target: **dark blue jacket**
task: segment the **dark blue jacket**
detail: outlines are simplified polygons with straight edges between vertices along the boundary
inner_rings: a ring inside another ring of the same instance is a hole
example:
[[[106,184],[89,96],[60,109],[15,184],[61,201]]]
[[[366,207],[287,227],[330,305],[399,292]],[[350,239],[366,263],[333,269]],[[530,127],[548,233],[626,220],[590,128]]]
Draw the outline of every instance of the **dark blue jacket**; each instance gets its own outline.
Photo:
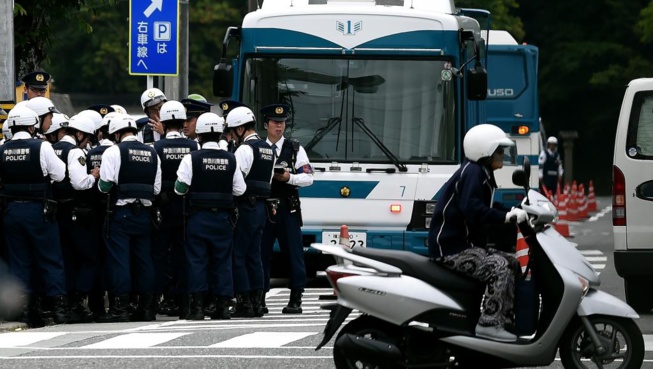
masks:
[[[429,254],[433,259],[458,253],[472,246],[485,247],[487,243],[487,235],[484,227],[490,224],[504,223],[507,212],[503,209],[496,209],[502,205],[496,204],[492,207],[493,192],[497,185],[492,171],[473,161],[465,160],[460,167],[444,185],[441,191],[430,226],[428,238]]]

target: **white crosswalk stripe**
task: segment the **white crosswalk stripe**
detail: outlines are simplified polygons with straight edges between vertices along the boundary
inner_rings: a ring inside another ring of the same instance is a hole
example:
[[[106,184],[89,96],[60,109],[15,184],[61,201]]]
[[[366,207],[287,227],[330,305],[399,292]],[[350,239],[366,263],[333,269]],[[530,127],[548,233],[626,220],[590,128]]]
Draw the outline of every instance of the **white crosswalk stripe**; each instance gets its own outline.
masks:
[[[81,347],[87,349],[119,349],[142,348],[146,348],[154,346],[173,340],[191,333],[132,333],[111,338],[103,341]]]
[[[316,332],[256,332],[254,333],[242,335],[220,343],[209,346],[209,347],[232,348],[267,348],[280,347],[295,341],[317,334]]]

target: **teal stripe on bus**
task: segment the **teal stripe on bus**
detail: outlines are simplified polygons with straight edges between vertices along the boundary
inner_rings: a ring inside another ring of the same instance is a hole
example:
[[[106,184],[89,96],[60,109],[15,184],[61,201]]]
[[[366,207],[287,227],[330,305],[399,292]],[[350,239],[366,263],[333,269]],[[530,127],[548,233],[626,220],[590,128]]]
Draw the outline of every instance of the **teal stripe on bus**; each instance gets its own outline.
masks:
[[[335,181],[315,180],[311,186],[306,187],[302,187],[299,189],[300,197],[311,198],[339,198],[362,199],[366,198],[378,184],[380,181]],[[349,196],[347,197],[341,196],[341,189],[344,187],[349,188]]]

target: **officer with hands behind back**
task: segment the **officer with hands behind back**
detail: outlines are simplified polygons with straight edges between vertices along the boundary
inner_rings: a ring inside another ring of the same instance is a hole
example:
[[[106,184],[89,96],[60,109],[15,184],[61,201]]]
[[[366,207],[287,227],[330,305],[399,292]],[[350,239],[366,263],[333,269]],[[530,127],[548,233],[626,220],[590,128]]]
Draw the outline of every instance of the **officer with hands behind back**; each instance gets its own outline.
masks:
[[[282,309],[283,314],[298,314],[303,312],[301,306],[303,292],[307,281],[301,231],[302,221],[298,187],[305,187],[313,184],[313,169],[304,148],[295,139],[286,139],[283,135],[286,125],[286,121],[290,115],[290,106],[283,104],[272,104],[261,109],[265,129],[267,130],[267,141],[271,146],[275,154],[277,167],[283,167],[275,170],[272,185],[271,197],[279,199],[279,204],[275,215],[270,215],[266,223],[262,243],[262,252],[265,277],[265,287],[266,293],[270,288],[270,271],[274,242],[278,239],[282,258],[287,258],[290,266],[289,285],[291,291],[288,305]]]
[[[234,227],[233,215],[235,206],[234,197],[245,193],[246,185],[241,171],[234,155],[218,147],[218,141],[224,128],[224,119],[213,113],[204,113],[197,119],[196,130],[202,148],[185,156],[177,172],[178,177],[175,187],[175,192],[180,195],[186,195],[187,200],[188,224],[186,235],[186,255],[188,262],[188,292],[191,296],[191,309],[187,319],[196,320],[203,320],[205,315],[203,301],[208,293],[217,298],[215,311],[211,315],[211,319],[230,319],[229,302],[233,297],[232,246]]]
[[[156,320],[156,313],[153,309],[154,270],[151,254],[151,234],[152,222],[150,209],[155,197],[161,191],[161,164],[155,149],[138,141],[136,136],[137,130],[136,122],[130,115],[122,115],[119,119],[111,120],[108,133],[113,135],[118,143],[106,149],[103,155],[98,186],[101,192],[109,193],[107,216],[103,231],[106,235],[107,267],[110,311],[100,320],[104,322],[124,322],[130,319],[127,307],[132,285],[135,293],[139,294],[138,305],[131,320],[140,321]]]
[[[436,204],[428,235],[428,247],[431,258],[448,268],[467,275],[487,284],[482,313],[475,330],[477,336],[499,341],[511,342],[516,340],[516,335],[507,330],[513,323],[513,308],[515,281],[515,275],[520,271],[518,262],[512,255],[487,247],[486,225],[509,223],[513,218],[519,223],[527,219],[527,214],[524,210],[516,208],[509,210],[492,203],[494,191],[497,187],[493,172],[503,167],[503,158],[504,148],[515,145],[499,127],[489,124],[481,124],[470,129],[464,137],[463,146],[466,158],[460,167],[442,187],[440,199]]]

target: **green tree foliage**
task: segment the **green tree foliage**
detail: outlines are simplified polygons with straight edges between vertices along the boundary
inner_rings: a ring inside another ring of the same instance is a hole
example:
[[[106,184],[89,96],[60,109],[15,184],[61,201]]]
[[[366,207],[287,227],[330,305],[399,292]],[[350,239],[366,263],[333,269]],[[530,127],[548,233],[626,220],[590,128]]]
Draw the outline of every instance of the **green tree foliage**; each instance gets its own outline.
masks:
[[[491,28],[495,30],[506,30],[519,41],[524,40],[524,27],[520,18],[516,15],[516,11],[519,7],[518,0],[458,0],[455,5],[459,8],[474,8],[485,9],[491,12]]]

